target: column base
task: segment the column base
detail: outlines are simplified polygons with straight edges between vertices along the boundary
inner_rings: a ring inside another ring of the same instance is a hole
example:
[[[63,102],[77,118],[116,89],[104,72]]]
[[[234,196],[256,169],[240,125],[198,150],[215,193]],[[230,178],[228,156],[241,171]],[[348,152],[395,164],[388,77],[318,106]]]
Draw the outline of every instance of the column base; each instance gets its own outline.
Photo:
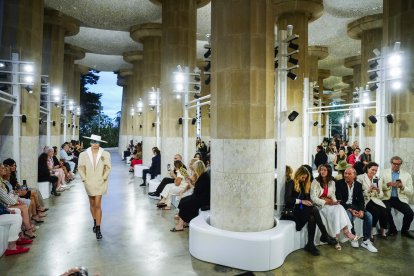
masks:
[[[189,246],[189,250],[192,256],[200,260],[235,268],[250,271],[267,271],[272,270],[282,265],[287,255],[294,251],[304,247],[307,237],[307,231],[296,231],[294,221],[279,220],[275,217],[275,226],[271,229],[265,231],[255,232],[234,232],[215,228],[209,224],[210,215],[209,212],[201,212],[199,216],[193,219],[190,224]]]

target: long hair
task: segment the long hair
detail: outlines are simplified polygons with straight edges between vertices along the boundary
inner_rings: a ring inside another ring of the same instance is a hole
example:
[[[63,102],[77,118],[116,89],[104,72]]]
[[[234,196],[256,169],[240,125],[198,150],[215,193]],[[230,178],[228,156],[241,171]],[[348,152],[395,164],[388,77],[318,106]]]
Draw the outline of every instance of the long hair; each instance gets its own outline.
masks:
[[[322,167],[326,168],[328,171],[328,172],[326,179],[328,184],[332,179],[333,181],[332,172],[332,167],[328,164],[323,164],[318,167],[318,171],[319,175],[315,178],[319,183],[321,186],[322,188],[323,186],[323,179],[321,175],[320,171]]]
[[[293,178],[294,185],[294,189],[296,192],[300,192],[300,185],[299,181],[302,176],[306,174],[306,178],[304,184],[304,189],[306,194],[309,194],[310,192],[310,185],[311,187],[310,176],[309,172],[304,166],[300,166],[296,171]]]
[[[286,181],[287,182],[291,180],[292,178],[293,170],[290,166],[286,165],[285,175]]]
[[[194,171],[197,176],[197,178],[201,176],[201,174],[203,174],[206,170],[204,163],[200,160],[196,161],[192,166]]]

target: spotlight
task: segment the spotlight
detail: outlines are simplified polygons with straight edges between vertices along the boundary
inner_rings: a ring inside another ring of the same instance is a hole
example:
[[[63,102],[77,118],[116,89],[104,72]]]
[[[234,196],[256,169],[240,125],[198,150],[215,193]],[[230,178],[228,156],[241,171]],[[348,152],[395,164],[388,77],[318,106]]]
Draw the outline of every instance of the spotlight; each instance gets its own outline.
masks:
[[[356,128],[358,127],[358,123],[354,123],[353,125],[355,129]]]
[[[78,126],[76,126],[76,129],[78,129]]]
[[[278,61],[277,59],[274,63],[274,67],[277,68],[278,68]]]
[[[313,124],[313,126],[317,126],[318,125],[318,121],[315,121]]]
[[[142,125],[141,123],[139,126],[139,127],[141,130],[143,126]]]
[[[191,125],[195,125],[196,123],[196,118],[193,118],[191,123],[193,124]]]
[[[369,74],[369,79],[372,80],[376,79],[378,76],[377,72],[373,72]]]
[[[183,121],[184,120],[180,117],[178,120],[178,124],[181,125],[182,125]]]
[[[399,67],[394,67],[396,68],[391,68],[389,72],[390,76],[393,77],[399,77],[402,73],[402,69]]]
[[[34,93],[33,92],[32,88],[28,85],[24,87],[26,91],[30,94]]]
[[[67,126],[69,129],[70,125],[70,124],[68,124]]]
[[[298,63],[298,59],[292,58],[294,57],[289,57],[288,62],[294,65],[297,65]]]
[[[205,79],[205,82],[204,80],[205,85],[209,85],[211,80],[211,75],[207,75],[209,76]]]
[[[56,126],[56,121],[52,121],[52,126]]]
[[[399,66],[401,64],[402,60],[402,58],[400,54],[395,54],[397,53],[390,55],[388,59],[388,64],[391,66]]]
[[[8,86],[6,85],[2,85],[1,87],[0,85],[0,90],[4,92],[8,92]]]
[[[32,76],[27,76],[24,78],[25,82],[29,83],[33,83],[34,79]]]
[[[387,116],[386,114],[386,118],[387,122],[391,124],[394,123],[394,119],[392,114],[388,114]]]
[[[373,52],[376,56],[380,56],[381,55],[381,51],[380,53],[379,49],[375,48],[373,51]]]
[[[195,81],[198,82],[201,80],[201,79],[199,75],[195,75],[194,78]]]
[[[376,91],[378,88],[378,86],[375,82],[373,85],[372,83],[369,87],[369,90],[372,91]]]
[[[293,50],[298,50],[299,49],[299,45],[294,43],[291,41],[288,46],[290,48]]]
[[[366,126],[367,125],[363,122],[362,121],[361,126],[365,128]]]
[[[152,124],[152,127],[155,127],[156,123],[154,121]]]
[[[377,120],[375,116],[373,115],[369,116],[368,119],[369,119],[371,123],[376,124]]]
[[[369,62],[369,66],[371,69],[375,69],[379,64],[377,60],[372,61],[370,64]]]
[[[200,86],[198,85],[194,85],[194,88],[197,92],[200,91]]]
[[[4,62],[0,62],[0,68],[4,68],[6,66]]]
[[[33,68],[34,69],[32,65],[28,64],[27,64],[23,66],[23,70],[26,72],[30,73],[33,72]]]
[[[324,128],[326,126],[323,124],[319,127]]]
[[[204,59],[205,57],[207,59],[211,54],[211,49],[210,47],[204,55]]]
[[[299,114],[298,112],[294,111],[293,111],[288,115],[288,119],[291,121],[294,121]]]
[[[352,128],[352,127],[349,123],[347,127],[348,129]]]
[[[288,77],[293,80],[296,80],[297,77],[298,76],[290,71],[288,71],[287,76]]]
[[[26,123],[27,121],[27,116],[26,115],[22,115],[21,117],[21,121],[22,123]]]
[[[274,50],[274,57],[276,58],[278,54],[278,47],[275,47]]]
[[[211,67],[211,63],[210,60],[204,68],[204,71],[209,71]]]
[[[195,99],[201,98],[200,97],[199,93],[195,93],[194,96]]]
[[[72,125],[70,126],[73,128],[76,126]]]
[[[401,89],[402,85],[403,84],[399,81],[395,81],[391,83],[391,85],[392,89],[397,90]]]

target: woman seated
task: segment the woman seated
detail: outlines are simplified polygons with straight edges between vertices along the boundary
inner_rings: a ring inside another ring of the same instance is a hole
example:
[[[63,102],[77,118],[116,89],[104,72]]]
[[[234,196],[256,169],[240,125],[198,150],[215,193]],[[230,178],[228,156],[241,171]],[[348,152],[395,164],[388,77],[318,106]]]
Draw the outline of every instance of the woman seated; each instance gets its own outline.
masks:
[[[344,160],[343,160],[339,162],[338,165],[335,166],[335,169],[338,173],[336,177],[334,178],[336,182],[344,178],[344,173],[346,169],[351,167],[353,166],[349,164]]]
[[[340,149],[333,162],[333,163],[336,167],[338,165],[340,161],[346,161],[347,157],[347,155],[345,153],[344,149]]]
[[[187,182],[185,178],[189,176],[187,172],[184,168],[183,163],[179,160],[175,160],[174,163],[174,169],[175,167],[177,173],[177,177],[175,178],[174,183],[167,184],[161,193],[161,199],[158,203],[156,207],[161,208],[164,210],[170,210],[171,208],[171,199],[172,195],[179,195],[187,186]]]
[[[285,203],[286,207],[293,211],[293,218],[296,224],[296,231],[300,231],[307,223],[308,235],[308,240],[304,249],[315,256],[321,255],[314,243],[316,227],[317,224],[322,234],[320,241],[334,245],[336,244],[336,240],[329,235],[323,223],[318,209],[314,207],[310,197],[310,190],[311,184],[309,171],[302,165],[295,173],[293,179],[291,179],[286,183],[285,194]]]
[[[373,218],[372,222],[372,226],[375,227],[379,220],[380,226],[380,238],[387,239],[386,231],[388,224],[388,213],[385,205],[382,200],[383,194],[382,188],[378,186],[379,180],[376,176],[378,169],[378,164],[374,162],[369,162],[364,168],[365,173],[362,175],[358,175],[357,179],[362,185],[365,202],[366,210],[371,213]]]
[[[169,230],[172,232],[183,231],[184,227],[188,226],[191,220],[197,216],[200,208],[206,206],[210,204],[210,178],[202,161],[198,160],[193,165],[194,171],[197,178],[195,185],[193,194],[188,196],[181,199],[178,207],[179,211],[177,225],[173,228]]]
[[[197,177],[194,171],[193,166],[194,163],[200,159],[194,158],[192,159],[191,159],[189,164],[190,174],[188,177],[186,177],[187,186],[179,193],[179,197],[182,198],[185,193],[189,191],[190,191],[190,194],[192,194],[194,187],[194,185],[197,179]]]
[[[28,252],[31,248],[21,247],[18,245],[26,245],[31,243],[34,240],[26,239],[20,236],[20,232],[22,224],[22,218],[19,209],[8,209],[7,207],[0,203],[0,225],[10,225],[8,239],[8,245],[6,251],[4,252],[5,256],[18,254]]]
[[[67,183],[73,180],[74,180],[74,176],[72,172],[70,171],[70,167],[68,163],[65,163],[64,159],[60,159],[60,161],[57,157],[57,148],[55,145],[53,148],[53,164],[55,168],[60,169],[64,172],[65,178],[65,180]]]
[[[56,176],[51,174],[48,165],[48,155],[45,153],[43,153],[39,156],[38,161],[38,181],[41,182],[51,182],[52,184],[52,189],[51,194],[55,196],[60,196],[60,192],[57,192],[58,184],[58,177]]]
[[[136,152],[133,156],[131,162],[131,166],[129,170],[129,172],[134,172],[134,166],[137,165],[142,165],[143,161],[142,163],[142,152]]]
[[[47,146],[44,152],[48,155],[47,163],[50,173],[58,177],[57,190],[59,192],[66,190],[71,188],[71,185],[66,185],[65,180],[65,174],[63,170],[63,169],[58,166],[55,166],[53,158],[54,154],[54,152],[53,148],[49,148]]]
[[[323,224],[325,225],[330,236],[335,236],[338,242],[334,247],[338,250],[342,250],[339,241],[339,235],[341,230],[350,241],[355,241],[359,239],[359,237],[352,234],[349,229],[352,229],[352,224],[345,210],[336,199],[335,192],[335,183],[332,177],[332,168],[327,164],[319,166],[318,170],[319,174],[311,184],[311,199],[314,205],[318,207],[322,218]]]
[[[38,223],[42,223],[44,222],[43,218],[47,216],[44,212],[38,211],[40,205],[35,194],[30,191],[24,191],[14,190],[13,187],[9,181],[11,173],[9,166],[1,165],[2,169],[0,173],[2,187],[6,189],[10,197],[14,197],[17,201],[18,198],[28,206],[30,215],[31,215],[31,219]],[[27,197],[22,197],[23,193],[25,195],[30,195]],[[27,192],[26,194],[23,192]]]

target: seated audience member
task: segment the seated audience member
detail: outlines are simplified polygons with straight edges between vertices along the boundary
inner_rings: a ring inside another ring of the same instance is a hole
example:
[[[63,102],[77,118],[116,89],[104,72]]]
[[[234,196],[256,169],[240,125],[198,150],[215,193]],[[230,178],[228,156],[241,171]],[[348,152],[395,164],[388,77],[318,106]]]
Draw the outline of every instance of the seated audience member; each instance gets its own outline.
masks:
[[[196,152],[193,158],[195,158],[199,160],[203,160],[203,158],[201,154],[202,153],[197,152],[197,154]]]
[[[133,158],[131,162],[131,166],[130,167],[129,172],[134,172],[134,166],[137,165],[142,165],[142,152],[136,152],[133,156]]]
[[[173,228],[169,230],[172,232],[183,231],[184,227],[188,226],[190,221],[197,216],[200,208],[210,204],[210,177],[206,171],[204,163],[198,159],[193,165],[194,171],[197,178],[195,185],[193,194],[192,194],[181,199],[178,207],[179,211],[177,225]]]
[[[385,204],[382,202],[383,194],[382,188],[379,184],[379,180],[376,176],[378,169],[378,164],[374,162],[370,162],[364,167],[365,173],[357,177],[358,182],[362,184],[366,210],[370,212],[373,218],[372,223],[374,228],[379,220],[380,226],[380,237],[384,239],[388,239],[387,238],[385,231],[387,229],[388,219],[388,213]]]
[[[191,159],[189,164],[190,174],[189,176],[185,178],[187,184],[186,186],[180,193],[179,195],[181,199],[185,193],[189,191],[192,193],[194,188],[194,185],[197,179],[197,176],[195,172],[194,171],[193,164],[199,159],[194,158],[192,159]],[[184,167],[185,169],[185,166]],[[207,172],[207,169],[206,170]]]
[[[157,147],[153,147],[152,149],[154,156],[152,157],[152,161],[151,165],[149,169],[144,169],[143,172],[143,183],[139,186],[146,186],[146,177],[147,173],[150,173],[151,177],[151,179],[155,178],[157,175],[161,174],[161,157],[159,149]]]
[[[410,225],[413,220],[414,213],[409,204],[408,205],[409,197],[413,195],[413,191],[412,176],[407,172],[400,169],[403,161],[399,156],[395,156],[390,159],[391,169],[384,169],[381,174],[380,181],[380,187],[382,187],[384,195],[383,197],[383,201],[387,208],[389,215],[389,226],[388,236],[396,235],[398,231],[393,220],[391,213],[391,207],[404,214],[401,235],[409,238],[414,239],[414,235],[409,232]]]
[[[314,163],[317,169],[320,165],[325,164],[328,162],[328,157],[325,152],[324,149],[321,145],[318,145],[316,149],[317,152],[315,156]]]
[[[48,155],[45,153],[43,153],[39,156],[38,161],[38,181],[41,182],[51,182],[52,184],[52,189],[51,194],[55,196],[60,196],[60,192],[57,192],[58,178],[57,176],[51,174],[48,165]]]
[[[337,166],[335,166],[335,169],[338,173],[336,177],[335,176],[335,181],[338,181],[344,178],[344,172],[347,168],[351,168],[353,166],[349,164],[344,160],[342,160],[342,162],[341,160]]]
[[[28,244],[32,243],[32,240],[26,239],[19,236],[20,231],[22,223],[22,218],[20,214],[20,210],[16,209],[11,210],[7,208],[2,204],[0,202],[0,225],[11,225],[9,229],[8,239],[8,243],[6,251],[4,253],[6,256],[24,253],[29,251],[30,248],[25,247],[21,247],[18,245]]]
[[[313,204],[310,198],[310,188],[311,184],[310,179],[310,175],[308,171],[305,167],[301,166],[295,173],[293,178],[286,182],[285,193],[285,203],[286,207],[293,211],[293,216],[296,226],[296,231],[300,231],[307,223],[308,235],[308,240],[304,249],[315,256],[321,255],[314,243],[316,227],[317,224],[322,233],[321,240],[323,242],[327,242],[332,245],[336,245],[336,240],[329,236],[320,216],[319,211]]]
[[[327,147],[326,152],[328,159],[327,163],[333,168],[334,166],[334,161],[336,157],[336,147],[334,143],[332,143]]]
[[[364,166],[368,164],[368,163],[372,161],[371,153],[371,149],[367,147],[366,149],[365,147],[364,153],[361,154],[359,158],[361,162],[362,162]]]
[[[61,168],[63,171],[65,175],[65,181],[68,182],[74,180],[74,176],[70,169],[69,163],[66,163],[63,158],[59,160],[57,157],[57,147],[55,146],[53,146],[54,153],[53,156],[53,161],[55,168]]]
[[[211,166],[210,153],[209,154],[208,152],[204,158],[204,163],[206,167],[206,170],[210,177],[211,173],[210,175],[211,170]]]
[[[365,210],[365,205],[362,184],[356,180],[356,174],[354,168],[349,168],[345,170],[344,179],[339,180],[336,184],[336,197],[346,211],[350,220],[353,224],[355,218],[359,218],[363,220],[363,241],[361,244],[362,247],[373,253],[379,252],[372,244],[370,240],[371,236],[372,224],[372,214]],[[354,241],[351,241],[351,245],[356,248],[360,246],[357,240]]]
[[[347,159],[347,163],[353,166],[355,165],[355,163],[359,161],[359,158],[360,150],[361,149],[357,148],[353,151],[353,153],[349,155]]]
[[[60,152],[60,158],[62,159],[69,164],[70,168],[70,171],[74,173],[75,171],[76,164],[74,161],[74,160],[73,156],[68,154],[69,152],[69,145],[66,143],[62,145]]]
[[[202,155],[200,156],[203,157],[207,154],[208,150],[206,145],[204,141],[200,141],[202,142],[199,144],[198,152]]]
[[[313,171],[311,166],[307,164],[303,164],[305,165],[301,165],[307,169],[310,175],[310,181],[312,184],[313,179],[314,181]]]
[[[161,183],[160,183],[155,192],[147,193],[152,197],[159,197],[162,191],[165,187],[167,184],[174,183],[177,173],[175,168],[174,167],[172,171],[170,167],[172,165],[168,164],[167,167],[167,169],[171,177],[169,178],[167,177],[162,179]],[[180,154],[176,154],[175,156],[174,154],[174,162],[177,160],[182,161],[182,157]],[[185,164],[184,167],[186,170]]]
[[[187,172],[184,168],[182,162],[178,160],[177,160],[175,161],[174,162],[174,168],[176,169],[177,175],[174,181],[174,183],[167,184],[163,190],[161,194],[161,199],[157,205],[158,208],[162,208],[164,210],[170,210],[171,208],[171,199],[172,195],[178,195],[183,192],[187,185],[186,177],[188,177],[188,173]]]
[[[344,161],[346,162],[347,157],[345,153],[344,149],[340,149],[333,162],[333,163],[336,167],[338,165],[340,161]]]
[[[311,184],[311,199],[314,205],[318,207],[324,224],[325,225],[330,236],[335,236],[338,242],[335,246],[336,250],[341,250],[341,246],[339,242],[339,235],[341,230],[350,241],[358,240],[358,237],[351,233],[352,225],[350,220],[344,208],[338,202],[335,195],[335,183],[332,177],[332,169],[329,165],[325,164],[318,168],[319,175],[314,180]]]
[[[66,185],[65,180],[65,174],[63,170],[59,167],[54,165],[54,161],[53,158],[54,152],[53,148],[45,147],[44,152],[48,155],[48,159],[47,162],[50,173],[58,177],[57,190],[58,192],[63,191],[72,187],[72,185]]]

